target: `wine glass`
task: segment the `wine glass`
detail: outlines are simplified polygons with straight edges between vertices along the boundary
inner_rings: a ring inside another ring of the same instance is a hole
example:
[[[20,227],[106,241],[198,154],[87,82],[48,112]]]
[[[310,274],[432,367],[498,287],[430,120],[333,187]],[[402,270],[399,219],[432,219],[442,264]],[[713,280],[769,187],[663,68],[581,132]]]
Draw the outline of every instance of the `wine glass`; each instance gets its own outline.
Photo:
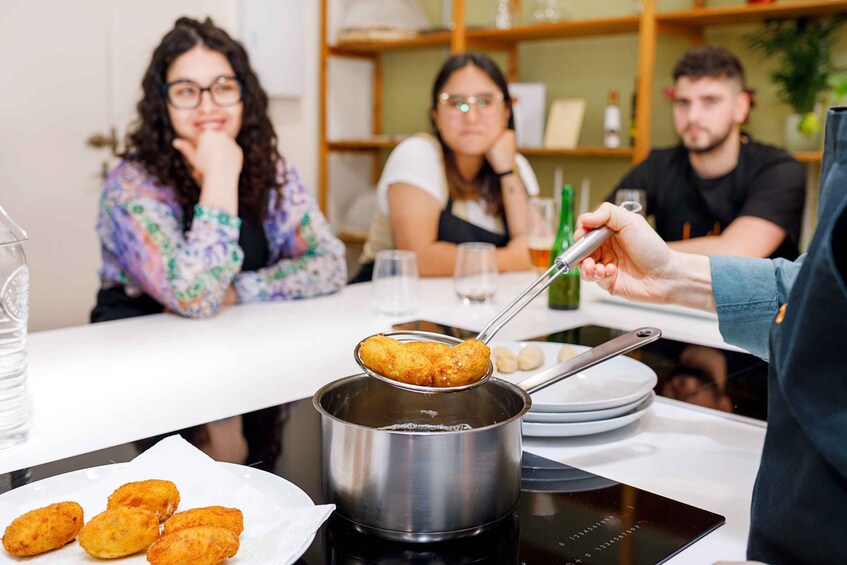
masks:
[[[555,210],[555,204],[552,198],[545,198],[533,197],[528,202],[528,211],[526,229],[527,241],[533,270],[540,274],[550,266],[551,252],[554,242],[556,233]]]
[[[496,263],[495,246],[489,243],[470,242],[458,244],[454,276],[454,290],[464,304],[486,303],[492,300],[498,289],[498,271]]]
[[[615,204],[619,206],[624,202],[631,201],[636,202],[642,206],[639,212],[639,214],[646,217],[647,213],[647,204],[646,191],[642,189],[620,188],[615,193]]]
[[[418,309],[419,301],[418,275],[416,254],[412,251],[390,249],[380,251],[376,254],[373,279],[372,306],[379,312],[389,315],[398,315],[411,313]]]

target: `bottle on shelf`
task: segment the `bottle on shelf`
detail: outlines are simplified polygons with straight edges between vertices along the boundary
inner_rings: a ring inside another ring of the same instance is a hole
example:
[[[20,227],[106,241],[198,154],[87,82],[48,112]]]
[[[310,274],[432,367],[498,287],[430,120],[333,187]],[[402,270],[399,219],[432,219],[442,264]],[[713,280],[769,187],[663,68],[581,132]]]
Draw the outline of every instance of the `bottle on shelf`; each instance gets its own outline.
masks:
[[[494,21],[494,27],[498,29],[506,29],[511,28],[514,24],[514,7],[511,0],[498,0],[497,6],[497,10]]]
[[[630,118],[629,137],[629,142],[630,146],[634,147],[637,134],[636,120],[637,102],[638,79],[636,78],[631,100]]]
[[[566,250],[574,244],[574,198],[575,190],[573,184],[563,184],[561,194],[561,207],[559,227],[551,252],[551,263]],[[551,309],[562,310],[571,310],[579,308],[580,282],[578,269],[574,268],[570,272],[560,275],[554,280],[549,288],[548,297],[548,305]]]
[[[618,91],[613,89],[609,91],[607,104],[604,114],[604,146],[608,148],[619,148],[621,144],[621,118],[620,109],[618,103]]]

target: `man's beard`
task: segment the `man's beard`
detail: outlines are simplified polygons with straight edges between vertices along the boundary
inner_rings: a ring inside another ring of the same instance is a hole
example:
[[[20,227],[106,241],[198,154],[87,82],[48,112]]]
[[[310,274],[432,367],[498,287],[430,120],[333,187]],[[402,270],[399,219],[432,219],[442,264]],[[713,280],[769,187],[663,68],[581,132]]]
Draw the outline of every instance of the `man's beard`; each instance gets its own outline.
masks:
[[[732,127],[729,127],[724,134],[705,147],[690,147],[685,144],[684,136],[682,139],[683,144],[690,153],[701,155],[707,154],[723,146],[728,140],[732,132]]]

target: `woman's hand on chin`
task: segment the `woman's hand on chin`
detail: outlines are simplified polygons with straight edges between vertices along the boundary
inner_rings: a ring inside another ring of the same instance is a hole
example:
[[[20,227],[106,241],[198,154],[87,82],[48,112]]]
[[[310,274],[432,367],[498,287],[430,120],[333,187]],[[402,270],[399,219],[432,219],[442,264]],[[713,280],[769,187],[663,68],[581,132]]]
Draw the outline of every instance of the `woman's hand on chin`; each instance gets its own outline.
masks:
[[[494,171],[498,173],[502,173],[510,170],[515,166],[516,148],[516,139],[514,130],[509,129],[505,129],[485,154],[486,159]]]
[[[210,130],[202,132],[197,139],[196,145],[186,139],[178,138],[173,141],[173,146],[181,153],[188,163],[196,180],[202,184],[203,180],[211,176],[226,180],[238,179],[243,165],[243,152],[241,148],[233,138],[221,131]]]

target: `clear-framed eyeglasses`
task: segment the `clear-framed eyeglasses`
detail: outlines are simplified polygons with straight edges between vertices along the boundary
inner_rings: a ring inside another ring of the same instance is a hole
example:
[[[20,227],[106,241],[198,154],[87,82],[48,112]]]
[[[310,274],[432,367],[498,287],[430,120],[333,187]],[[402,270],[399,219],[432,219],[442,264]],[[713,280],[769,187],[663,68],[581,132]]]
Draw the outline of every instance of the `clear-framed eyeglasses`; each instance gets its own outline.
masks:
[[[243,94],[242,82],[236,77],[220,76],[209,87],[203,87],[193,81],[181,80],[166,84],[164,88],[164,95],[167,100],[174,108],[186,110],[196,108],[201,104],[203,92],[209,92],[213,103],[219,107],[232,106],[241,102]]]
[[[504,100],[504,96],[502,92],[494,93],[487,93],[468,96],[453,94],[445,92],[439,95],[439,104],[443,106],[452,115],[460,115],[467,114],[470,110],[471,106],[476,105],[478,113],[482,116],[494,116],[501,107]]]

